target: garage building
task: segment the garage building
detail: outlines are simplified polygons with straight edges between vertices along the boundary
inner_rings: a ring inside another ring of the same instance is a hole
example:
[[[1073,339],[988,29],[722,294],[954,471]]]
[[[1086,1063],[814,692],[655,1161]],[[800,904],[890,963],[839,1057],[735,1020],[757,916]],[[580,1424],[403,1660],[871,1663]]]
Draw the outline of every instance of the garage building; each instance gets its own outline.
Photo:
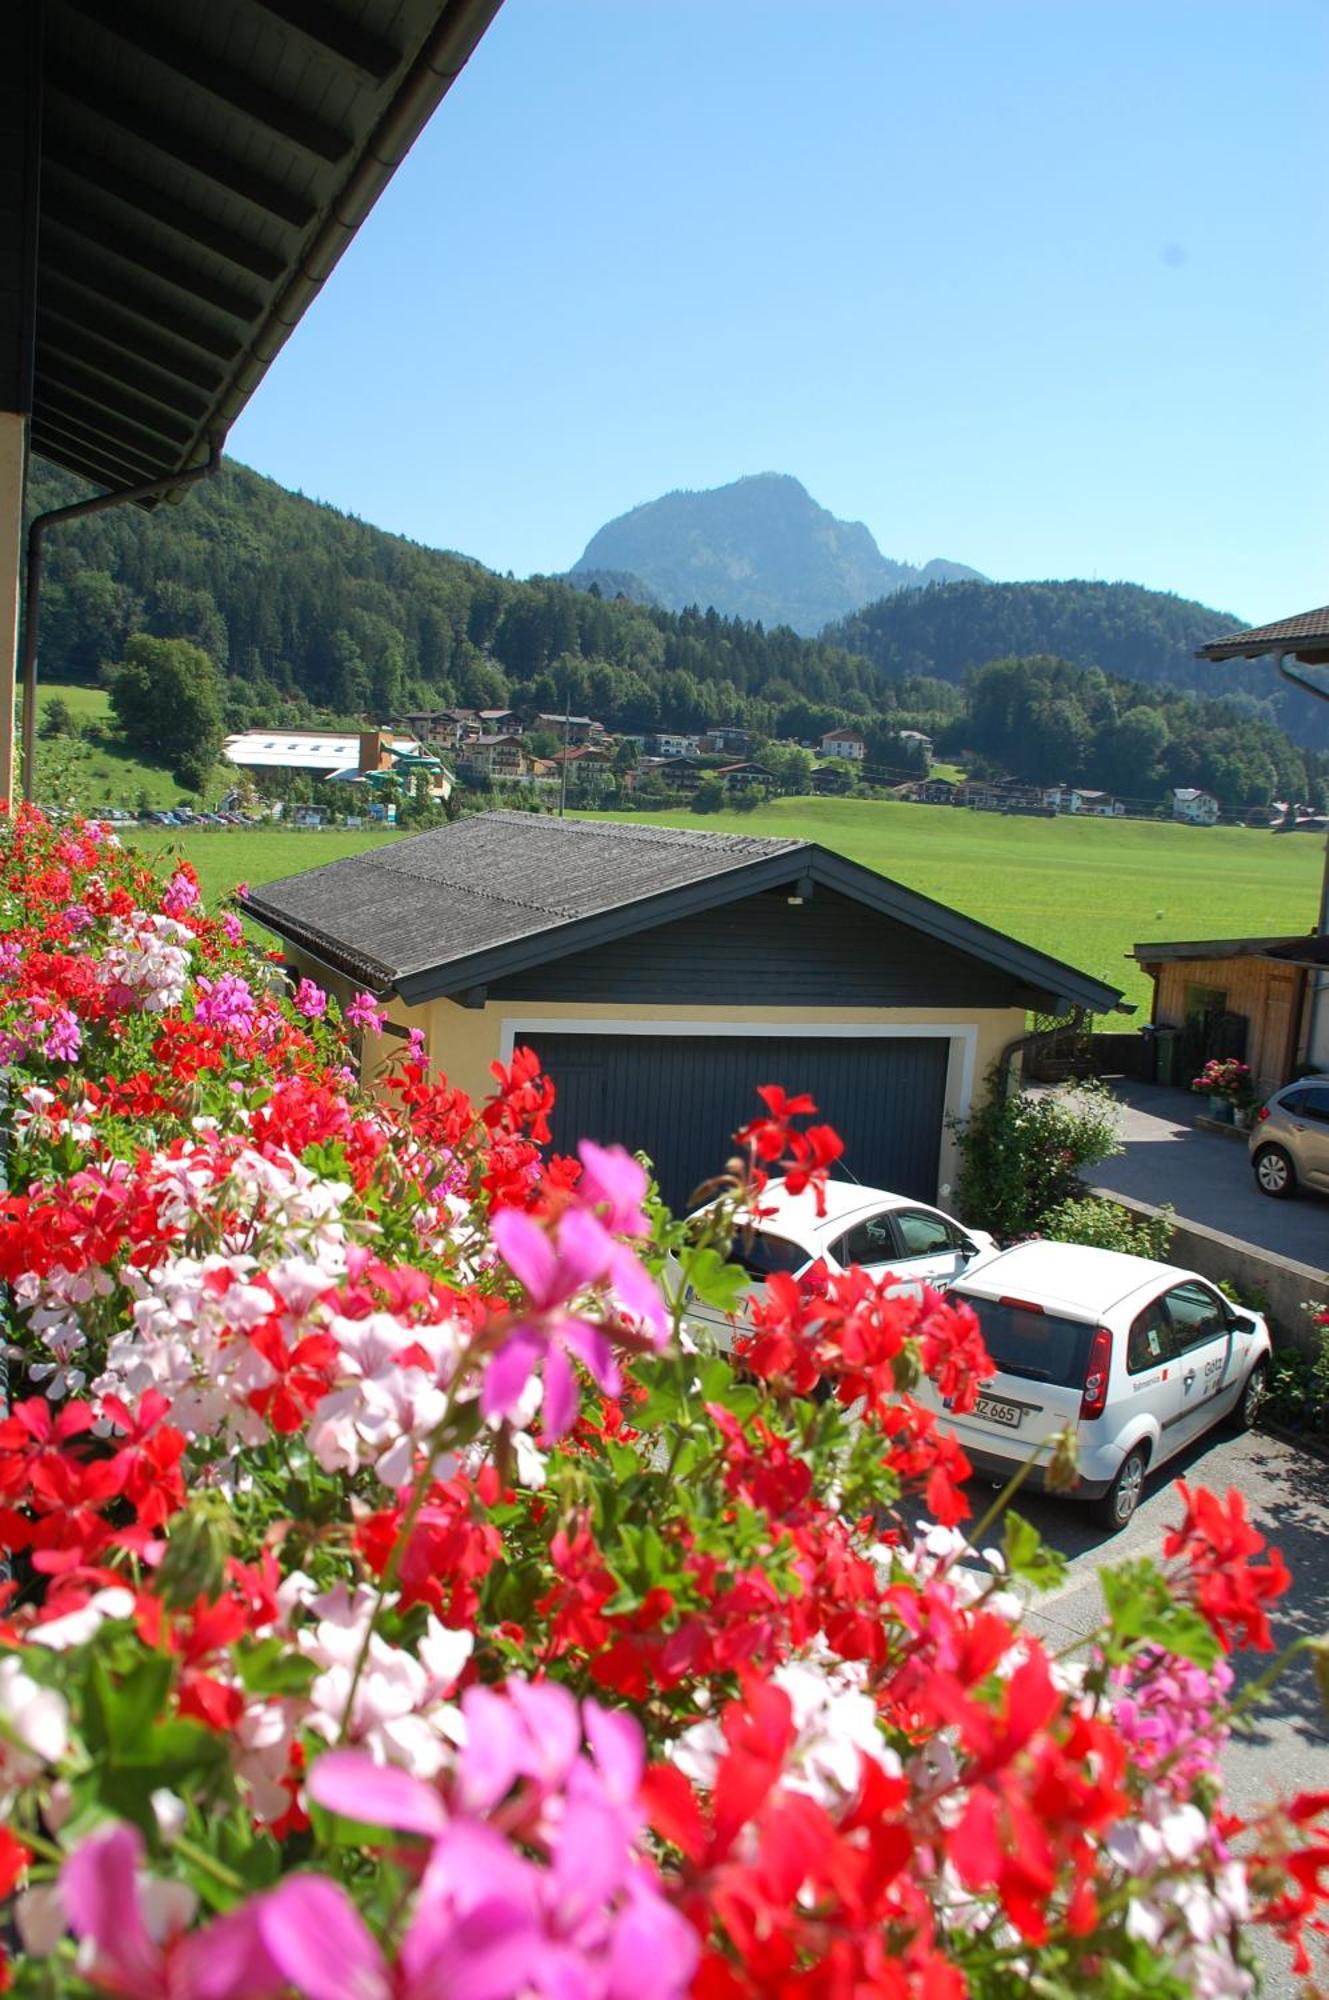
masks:
[[[385,1000],[390,1030],[363,1052],[368,1074],[396,1049],[391,1035],[422,1027],[431,1064],[478,1097],[491,1088],[489,1065],[523,1044],[535,1047],[558,1089],[553,1138],[561,1151],[586,1134],[650,1153],[667,1200],[677,1206],[725,1161],[730,1133],[755,1110],[754,1086],[772,1081],[809,1093],[846,1140],[845,1169],[861,1181],[927,1200],[945,1197],[957,1166],[950,1121],[966,1117],[994,1061],[1025,1032],[1028,1012],[1111,1011],[1120,992],[811,842],[500,812],[484,814],[250,891],[245,910],[285,942],[289,964],[344,998],[366,988]]]

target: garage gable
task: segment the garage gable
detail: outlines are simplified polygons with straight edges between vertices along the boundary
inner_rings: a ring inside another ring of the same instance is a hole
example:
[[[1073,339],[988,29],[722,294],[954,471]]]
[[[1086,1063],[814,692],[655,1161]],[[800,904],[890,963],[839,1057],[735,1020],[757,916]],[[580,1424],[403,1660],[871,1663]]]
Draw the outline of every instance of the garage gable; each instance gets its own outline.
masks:
[[[1031,1004],[1027,990],[1014,976],[835,891],[806,884],[803,896],[780,887],[502,977],[488,986],[490,999],[557,1002],[669,1004],[684,999],[696,1004],[750,1008],[765,1004],[827,1006],[1004,1008]]]

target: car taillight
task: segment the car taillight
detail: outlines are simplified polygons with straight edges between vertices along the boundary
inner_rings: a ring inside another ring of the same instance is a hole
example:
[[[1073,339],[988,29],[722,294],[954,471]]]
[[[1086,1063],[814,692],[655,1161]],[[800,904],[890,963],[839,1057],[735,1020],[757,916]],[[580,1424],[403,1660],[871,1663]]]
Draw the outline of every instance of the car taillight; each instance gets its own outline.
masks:
[[[1037,1315],[1043,1315],[1045,1309],[1041,1304],[1003,1295],[997,1302],[1003,1307]]]
[[[1094,1332],[1087,1368],[1080,1414],[1081,1420],[1093,1420],[1102,1416],[1106,1405],[1112,1353],[1112,1335],[1108,1329],[1101,1327]]]
[[[1270,1113],[1269,1105],[1262,1105],[1259,1110],[1257,1116],[1257,1122],[1263,1122],[1269,1119]]]

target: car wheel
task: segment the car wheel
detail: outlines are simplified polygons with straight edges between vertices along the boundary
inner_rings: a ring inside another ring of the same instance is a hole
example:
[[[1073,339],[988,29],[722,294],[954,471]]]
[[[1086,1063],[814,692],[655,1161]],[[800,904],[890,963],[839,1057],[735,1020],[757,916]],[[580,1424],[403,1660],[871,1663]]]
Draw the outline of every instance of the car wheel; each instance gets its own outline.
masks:
[[[1296,1175],[1291,1157],[1280,1147],[1271,1145],[1262,1148],[1255,1156],[1252,1164],[1257,1185],[1262,1193],[1276,1199],[1289,1197],[1296,1192]]]
[[[1250,1371],[1232,1418],[1234,1426],[1241,1431],[1250,1431],[1256,1426],[1268,1393],[1268,1366],[1262,1359]]]
[[[1142,1446],[1137,1446],[1127,1454],[1108,1492],[1095,1506],[1100,1520],[1113,1532],[1124,1529],[1133,1516],[1142,1497],[1148,1460],[1147,1450]]]

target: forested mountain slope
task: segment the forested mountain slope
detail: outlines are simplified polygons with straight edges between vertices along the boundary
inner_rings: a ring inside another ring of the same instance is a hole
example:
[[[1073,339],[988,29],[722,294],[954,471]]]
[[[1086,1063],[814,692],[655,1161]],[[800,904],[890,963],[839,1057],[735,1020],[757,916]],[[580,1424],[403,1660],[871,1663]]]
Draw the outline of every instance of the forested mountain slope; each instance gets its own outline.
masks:
[[[1130,584],[1072,580],[1024,583],[947,582],[920,592],[888,596],[827,627],[822,637],[872,660],[888,678],[921,673],[959,682],[972,669],[996,657],[1050,654],[1151,687],[1177,688],[1255,708],[1301,742],[1329,748],[1329,708],[1286,688],[1269,663],[1230,662],[1218,667],[1195,656],[1202,644],[1243,628],[1243,620],[1180,597]]]

